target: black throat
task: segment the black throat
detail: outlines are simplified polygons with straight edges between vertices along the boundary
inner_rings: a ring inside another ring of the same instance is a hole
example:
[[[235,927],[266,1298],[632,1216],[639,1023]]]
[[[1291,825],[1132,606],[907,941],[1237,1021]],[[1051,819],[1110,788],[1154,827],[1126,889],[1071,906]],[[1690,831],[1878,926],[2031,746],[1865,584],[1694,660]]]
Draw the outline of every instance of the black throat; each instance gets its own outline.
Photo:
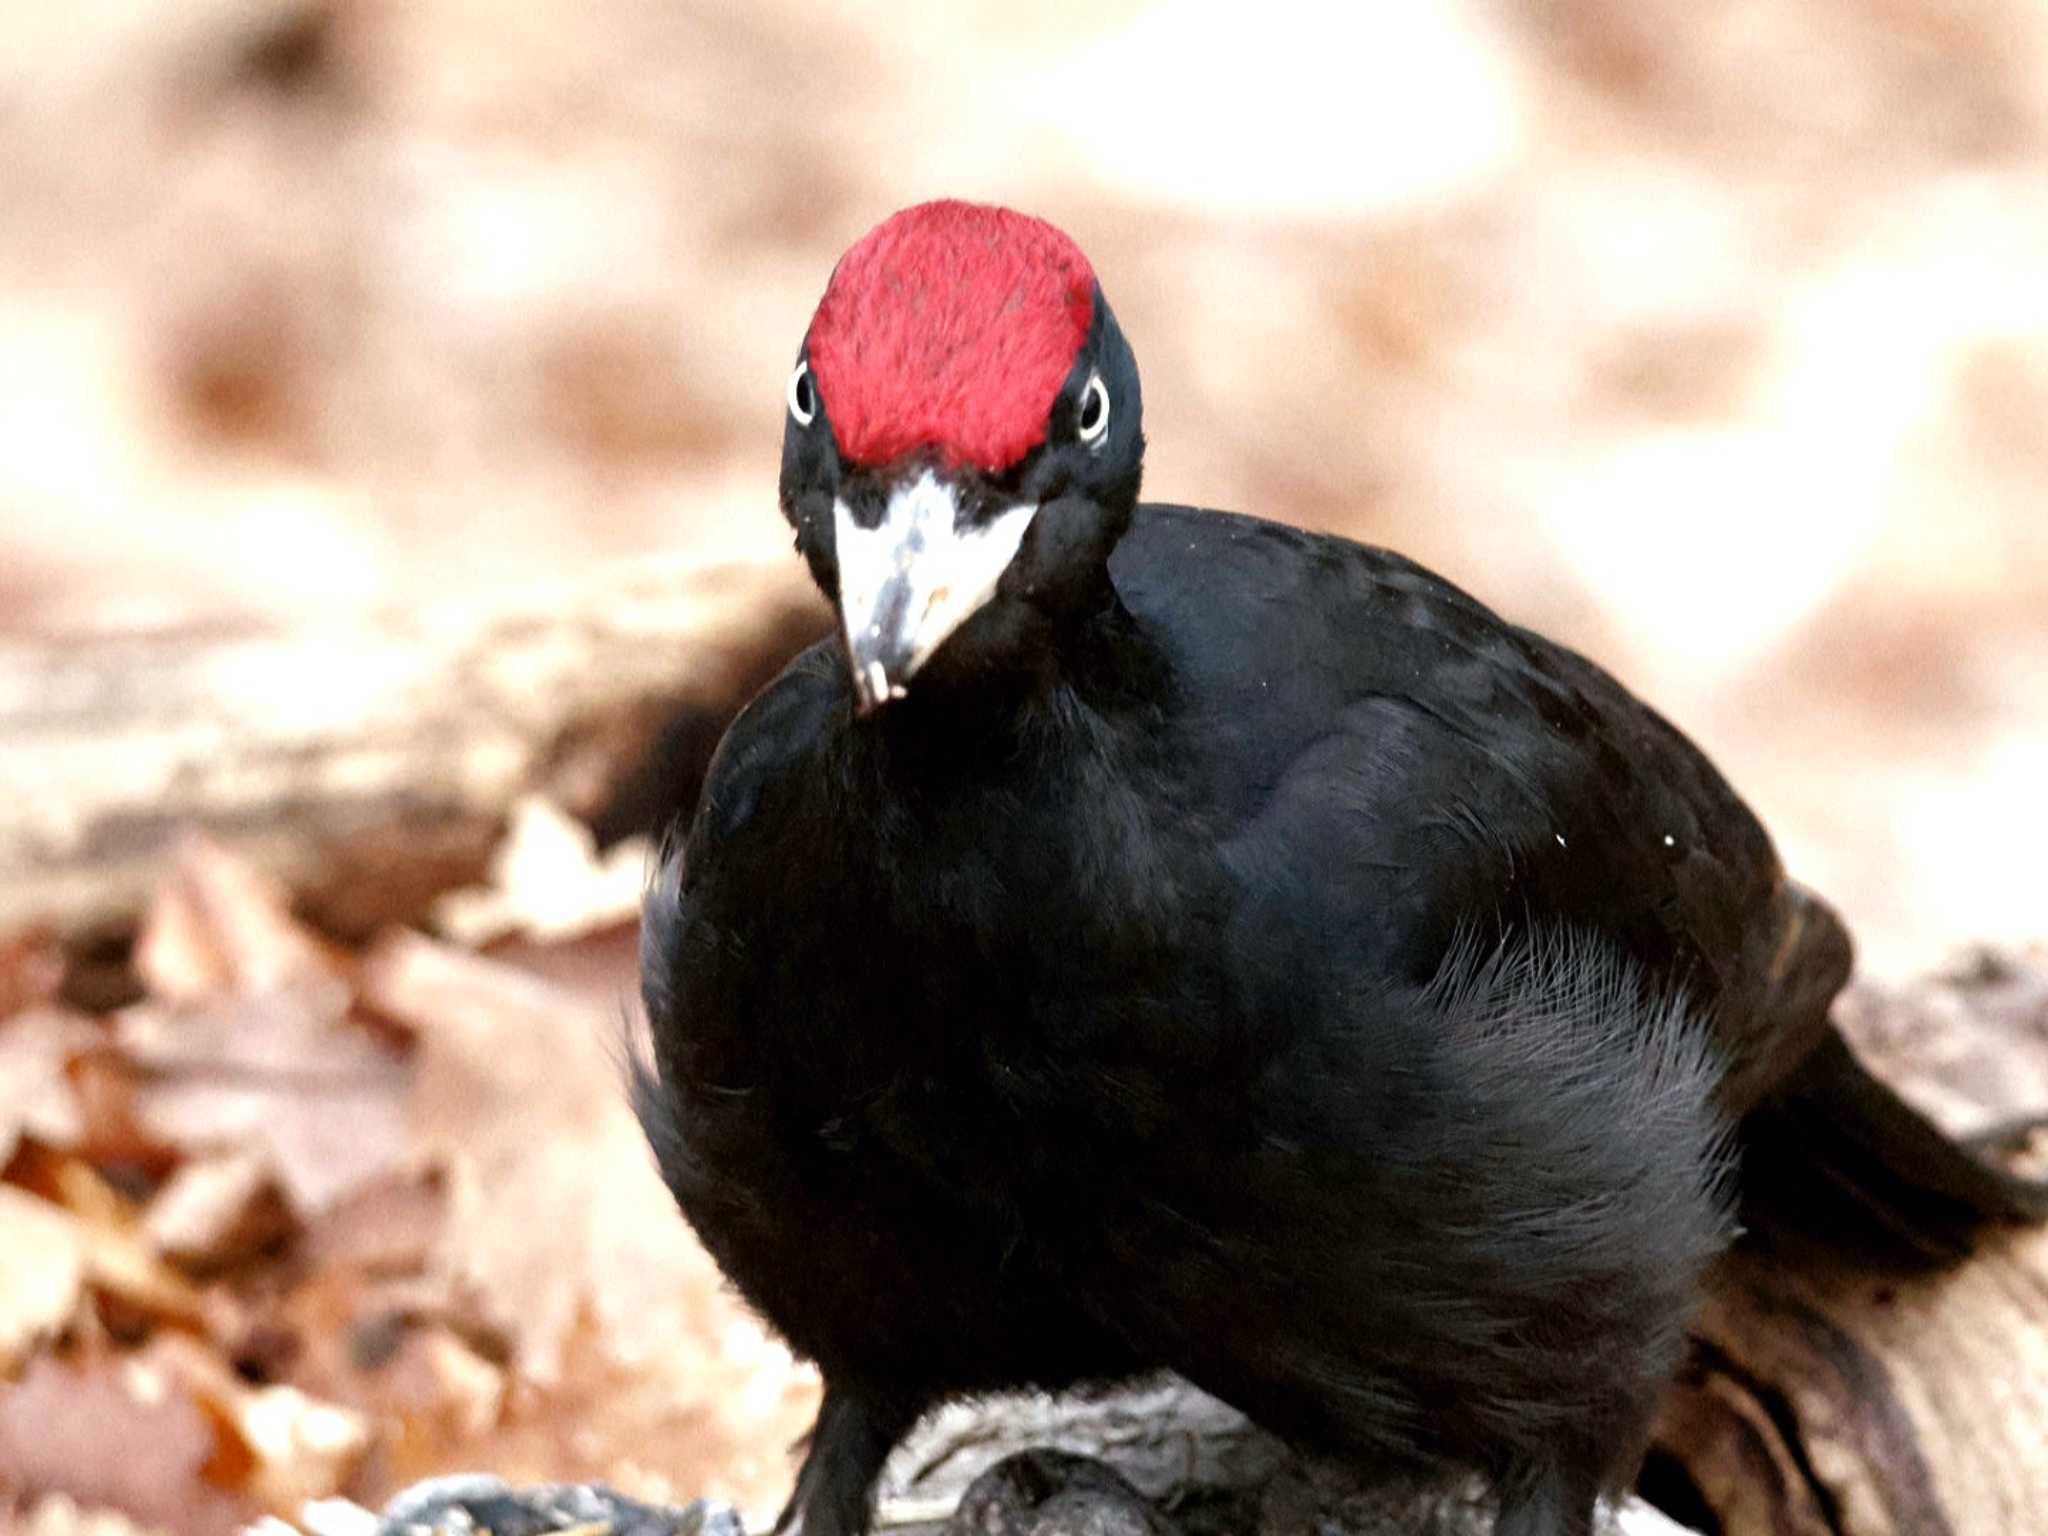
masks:
[[[1051,615],[1014,601],[1000,611],[976,616],[958,639],[966,643],[943,647],[911,683],[905,697],[848,726],[854,740],[920,776],[952,768],[983,775],[1010,759],[1058,749],[1071,733],[1155,731],[1168,716],[1172,690],[1171,671],[1162,653],[1124,605],[1105,569],[1088,602]]]

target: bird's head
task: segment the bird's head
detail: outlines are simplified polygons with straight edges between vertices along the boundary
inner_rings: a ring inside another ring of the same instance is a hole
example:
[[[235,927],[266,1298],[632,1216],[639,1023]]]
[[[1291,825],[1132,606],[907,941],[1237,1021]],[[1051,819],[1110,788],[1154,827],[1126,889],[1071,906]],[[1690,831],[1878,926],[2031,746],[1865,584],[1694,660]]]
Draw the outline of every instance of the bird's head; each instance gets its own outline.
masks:
[[[816,311],[788,386],[780,503],[815,578],[838,610],[857,699],[864,713],[901,696],[924,668],[1003,666],[1064,622],[1104,602],[1108,555],[1130,519],[1142,468],[1141,402],[1135,360],[1080,249],[1049,223],[1001,208],[943,200],[902,210],[872,230],[841,257]]]

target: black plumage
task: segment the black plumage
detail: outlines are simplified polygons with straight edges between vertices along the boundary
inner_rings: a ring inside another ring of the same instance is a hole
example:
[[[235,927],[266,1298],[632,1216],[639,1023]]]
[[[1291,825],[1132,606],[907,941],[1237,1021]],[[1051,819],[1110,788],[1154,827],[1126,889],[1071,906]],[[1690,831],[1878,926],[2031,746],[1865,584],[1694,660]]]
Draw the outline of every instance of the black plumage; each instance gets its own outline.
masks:
[[[1372,1466],[1483,1473],[1500,1493],[1503,1532],[1586,1532],[1597,1493],[1631,1474],[1709,1261],[1731,1236],[1730,1148],[1754,1126],[1744,1185],[1819,1166],[1873,1227],[1945,1253],[1986,1219],[2036,1214],[2038,1192],[1966,1156],[1860,1071],[1826,1019],[1851,959],[1841,924],[1785,876],[1763,829],[1698,750],[1604,672],[1392,553],[1230,514],[1135,503],[1143,449],[1136,364],[1099,291],[1039,443],[1009,465],[961,464],[938,443],[870,465],[841,453],[829,376],[791,402],[781,500],[821,588],[847,608],[841,547],[909,517],[903,486],[929,475],[966,533],[1035,507],[998,583],[916,668],[900,592],[884,584],[874,623],[803,653],[726,734],[687,836],[671,848],[645,909],[642,962],[655,1056],[635,1095],[667,1183],[730,1279],[825,1376],[826,1399],[786,1518],[815,1536],[861,1531],[881,1459],[919,1414],[949,1396],[1176,1369],[1281,1433]],[[889,581],[934,547],[918,532]]]

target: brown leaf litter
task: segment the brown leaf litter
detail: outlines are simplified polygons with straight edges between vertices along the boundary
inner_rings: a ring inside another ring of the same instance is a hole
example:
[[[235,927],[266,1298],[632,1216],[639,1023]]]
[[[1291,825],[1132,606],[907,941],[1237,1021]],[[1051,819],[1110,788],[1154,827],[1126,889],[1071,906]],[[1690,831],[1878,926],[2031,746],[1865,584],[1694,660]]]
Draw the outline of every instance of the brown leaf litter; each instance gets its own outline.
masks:
[[[515,1479],[603,1478],[649,1497],[720,1493],[761,1509],[789,1475],[782,1451],[809,1421],[816,1385],[727,1293],[660,1184],[622,1094],[618,1061],[634,985],[624,859],[601,862],[556,814],[535,807],[491,894],[471,905],[475,933],[500,940],[492,956],[397,931],[358,954],[333,945],[294,918],[284,891],[207,840],[189,840],[140,931],[124,980],[96,992],[124,1005],[86,1012],[63,1004],[66,954],[33,934],[0,941],[0,1534],[230,1530],[266,1514],[293,1520],[308,1500],[341,1496],[369,1504],[423,1476],[484,1467]]]

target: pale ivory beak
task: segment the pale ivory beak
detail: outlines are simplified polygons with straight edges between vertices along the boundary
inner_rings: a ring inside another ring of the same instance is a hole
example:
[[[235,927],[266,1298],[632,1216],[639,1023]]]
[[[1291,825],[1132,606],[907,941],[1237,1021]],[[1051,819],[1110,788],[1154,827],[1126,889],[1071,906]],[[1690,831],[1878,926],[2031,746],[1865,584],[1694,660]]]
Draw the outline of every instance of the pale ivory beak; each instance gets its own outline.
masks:
[[[943,642],[993,595],[1038,508],[1035,503],[1006,508],[982,524],[961,528],[954,490],[928,468],[891,492],[880,524],[862,528],[843,499],[835,501],[835,534],[842,620],[854,683],[862,714],[905,695],[908,682]]]

